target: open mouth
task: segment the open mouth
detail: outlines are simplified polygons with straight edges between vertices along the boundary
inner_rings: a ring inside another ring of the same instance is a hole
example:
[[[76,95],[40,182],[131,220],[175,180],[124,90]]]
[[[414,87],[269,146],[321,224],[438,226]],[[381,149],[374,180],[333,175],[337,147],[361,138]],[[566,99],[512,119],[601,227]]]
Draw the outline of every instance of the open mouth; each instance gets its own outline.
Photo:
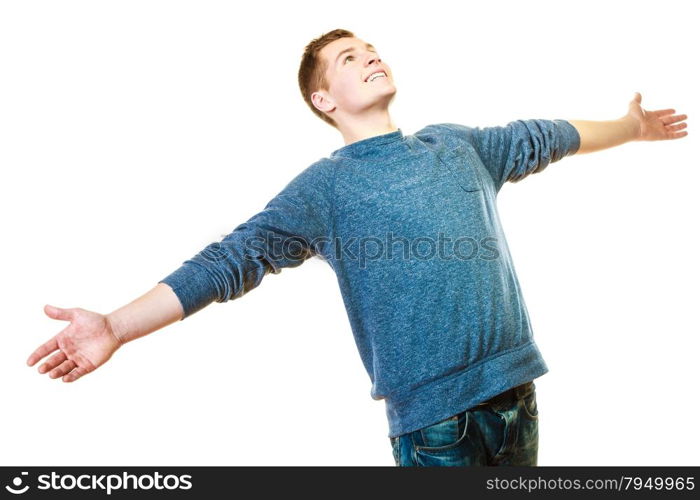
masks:
[[[368,76],[365,80],[366,83],[370,83],[379,79],[383,78],[387,78],[387,76],[386,72],[382,71],[378,71],[368,75]]]

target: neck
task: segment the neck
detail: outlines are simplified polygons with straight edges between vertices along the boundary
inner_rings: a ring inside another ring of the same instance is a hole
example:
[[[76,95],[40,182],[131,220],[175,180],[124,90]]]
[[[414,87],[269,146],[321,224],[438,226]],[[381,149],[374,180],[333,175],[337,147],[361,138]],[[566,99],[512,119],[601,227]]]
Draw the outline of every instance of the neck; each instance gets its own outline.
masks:
[[[387,110],[383,110],[373,114],[364,113],[361,117],[347,117],[338,124],[338,129],[342,135],[346,145],[368,138],[389,133],[399,129],[393,122]]]

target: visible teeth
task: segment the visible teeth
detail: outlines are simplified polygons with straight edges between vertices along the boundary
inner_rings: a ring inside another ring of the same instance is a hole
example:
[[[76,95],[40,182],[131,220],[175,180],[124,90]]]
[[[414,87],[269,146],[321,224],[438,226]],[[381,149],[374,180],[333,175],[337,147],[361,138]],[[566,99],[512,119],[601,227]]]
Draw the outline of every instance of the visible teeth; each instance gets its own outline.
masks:
[[[386,74],[383,72],[376,72],[378,73],[373,73],[368,79],[370,82],[379,77],[386,77]]]

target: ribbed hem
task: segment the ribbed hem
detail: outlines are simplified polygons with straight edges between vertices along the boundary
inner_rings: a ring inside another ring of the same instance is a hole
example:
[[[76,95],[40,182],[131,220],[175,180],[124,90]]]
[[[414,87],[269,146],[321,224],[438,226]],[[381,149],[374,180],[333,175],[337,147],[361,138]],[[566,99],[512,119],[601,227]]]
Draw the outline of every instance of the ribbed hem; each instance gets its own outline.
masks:
[[[531,340],[526,344],[497,354],[469,367],[463,371],[433,382],[399,398],[385,398],[386,410],[389,426],[389,437],[393,437],[420,429],[461,412],[516,386],[535,379],[549,371],[535,342]]]

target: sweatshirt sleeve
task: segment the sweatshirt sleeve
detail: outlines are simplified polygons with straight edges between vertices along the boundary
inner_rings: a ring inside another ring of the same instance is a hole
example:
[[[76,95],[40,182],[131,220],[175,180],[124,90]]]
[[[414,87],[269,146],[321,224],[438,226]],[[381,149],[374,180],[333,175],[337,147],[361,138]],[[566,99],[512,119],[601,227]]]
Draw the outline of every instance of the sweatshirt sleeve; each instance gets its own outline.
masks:
[[[558,161],[566,156],[575,154],[580,146],[580,136],[576,128],[566,120],[527,119],[512,121],[505,126],[483,127],[468,127],[457,124],[445,124],[461,138],[470,142],[493,178],[497,191],[507,182],[518,182],[531,174],[540,172],[551,163]]]
[[[288,183],[282,191],[272,198],[262,210],[237,226],[219,242],[212,242],[181,266],[159,282],[170,286],[180,301],[184,310],[183,320],[213,302],[223,302],[240,297],[259,285],[267,273],[279,274],[284,267],[297,267],[314,255],[323,256],[323,247],[327,240],[330,209],[330,175],[328,166],[320,160],[304,170]]]

